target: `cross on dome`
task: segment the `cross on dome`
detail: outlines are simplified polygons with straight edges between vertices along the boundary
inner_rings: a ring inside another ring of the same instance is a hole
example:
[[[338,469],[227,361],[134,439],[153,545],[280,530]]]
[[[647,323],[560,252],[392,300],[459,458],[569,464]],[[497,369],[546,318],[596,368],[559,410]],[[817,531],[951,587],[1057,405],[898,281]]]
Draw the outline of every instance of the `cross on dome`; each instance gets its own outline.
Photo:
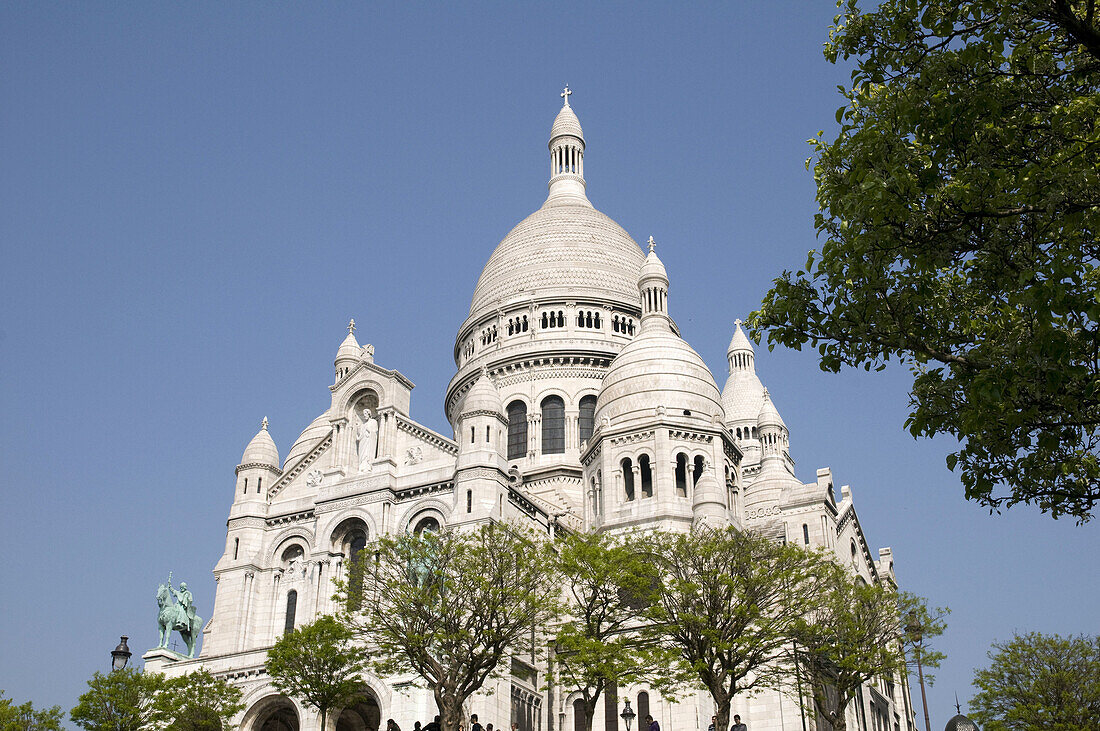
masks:
[[[268,420],[266,416],[262,419],[261,430],[266,431],[268,428]]]
[[[348,329],[349,334],[353,334],[355,330],[355,321],[353,317],[349,322]]]
[[[573,92],[569,88],[567,83],[564,89],[560,95],[564,100],[564,106],[568,107],[569,103],[568,98]]]
[[[736,318],[734,322],[735,322],[735,327],[736,325],[739,329],[743,322],[740,318]]]
[[[648,242],[648,246],[649,252],[654,252],[656,247],[656,243],[653,237],[649,235]]]

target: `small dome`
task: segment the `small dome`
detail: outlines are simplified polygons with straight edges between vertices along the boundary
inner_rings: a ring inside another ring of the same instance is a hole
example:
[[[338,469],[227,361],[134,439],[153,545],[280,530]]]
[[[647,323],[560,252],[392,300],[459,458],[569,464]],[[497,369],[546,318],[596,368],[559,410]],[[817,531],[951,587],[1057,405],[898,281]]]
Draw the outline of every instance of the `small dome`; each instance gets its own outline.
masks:
[[[653,417],[657,408],[663,407],[669,415],[680,417],[687,416],[707,422],[723,415],[719,391],[712,375],[700,356],[681,338],[665,326],[646,328],[616,356],[603,380],[598,397],[595,417],[598,422],[607,417],[616,422]]]
[[[567,101],[556,117],[553,123],[550,135],[550,145],[557,138],[563,136],[571,136],[579,138],[583,141],[583,132],[578,118],[570,106]]]
[[[315,447],[330,433],[331,427],[327,411],[314,420],[299,436],[292,446],[284,463],[284,470],[289,466],[294,464]]]
[[[497,414],[504,414],[504,405],[497,389],[488,375],[484,370],[465,397],[459,413],[463,415],[480,411],[487,411]]]
[[[785,424],[771,399],[768,391],[764,388],[763,395],[763,403],[757,419],[760,427],[776,426],[786,428]]]
[[[656,278],[668,283],[668,276],[665,267],[653,248],[653,240],[650,236],[650,249],[642,265],[640,277],[641,282]]]
[[[756,374],[750,371],[738,371],[729,376],[723,388],[721,397],[727,423],[750,421],[757,421],[764,401],[764,386]]]
[[[354,330],[355,324],[353,318],[348,327],[349,331],[347,336],[340,345],[335,360],[338,362],[345,359],[358,360],[361,354],[361,348],[354,335]]]
[[[945,731],[980,731],[976,723],[964,715],[960,713],[949,720],[945,727]]]
[[[735,320],[736,328],[726,353],[731,354],[739,352],[745,352],[754,353],[754,349],[751,342],[741,328],[741,320]]]
[[[256,464],[278,468],[279,464],[279,455],[275,444],[268,431],[268,420],[264,417],[260,430],[252,439],[244,451],[241,460],[240,465]]]
[[[723,492],[714,475],[712,470],[708,465],[703,471],[693,490],[693,508],[697,508],[705,504],[712,503],[716,503],[724,506]]]

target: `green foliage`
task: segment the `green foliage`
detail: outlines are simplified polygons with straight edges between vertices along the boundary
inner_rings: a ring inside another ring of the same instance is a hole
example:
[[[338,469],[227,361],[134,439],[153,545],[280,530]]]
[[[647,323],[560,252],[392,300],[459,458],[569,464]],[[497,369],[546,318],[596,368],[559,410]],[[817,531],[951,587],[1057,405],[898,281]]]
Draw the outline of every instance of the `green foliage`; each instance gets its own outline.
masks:
[[[1053,515],[1088,520],[1100,495],[1100,183],[1100,21],[1096,0],[884,0],[875,11],[862,11],[857,0],[844,0],[824,52],[829,62],[856,60],[850,85],[838,87],[846,102],[836,113],[840,130],[835,140],[814,139],[812,164],[821,212],[814,218],[822,249],[810,252],[804,270],[782,273],[751,320],[755,338],[766,330],[770,346],[817,347],[822,369],[835,372],[844,366],[882,369],[892,358],[908,364],[914,375],[907,428],[915,436],[951,435],[961,444],[947,459],[948,467],[959,472],[968,498],[995,509],[1028,502]]]
[[[61,721],[64,715],[59,706],[36,711],[30,701],[17,706],[11,699],[3,698],[3,691],[0,691],[0,731],[62,731]]]
[[[796,670],[818,716],[831,724],[834,731],[843,731],[846,727],[845,709],[864,683],[876,677],[891,678],[905,669],[902,645],[904,638],[897,594],[880,586],[868,585],[856,579],[838,565],[825,569],[827,578],[812,610],[795,625],[793,650]]]
[[[221,678],[215,677],[205,668],[167,680],[153,702],[153,720],[157,727],[170,731],[219,731],[228,728],[232,717],[244,708],[241,698],[242,692]]]
[[[482,529],[381,537],[364,551],[377,559],[361,574],[361,596],[347,596],[350,587],[360,581],[348,582],[341,588],[349,622],[365,642],[374,668],[381,676],[410,672],[420,677],[432,691],[442,718],[443,731],[457,731],[463,703],[493,675],[508,669],[500,667],[503,660],[520,651],[533,650],[537,632],[549,624],[558,611],[558,592],[554,558],[545,539],[520,535],[507,525],[486,525]]]
[[[319,710],[324,723],[330,710],[344,706],[361,694],[363,685],[359,675],[366,666],[366,660],[361,649],[355,646],[353,633],[348,627],[331,616],[324,615],[283,635],[268,652],[266,668],[274,686],[283,694],[298,698]]]
[[[147,674],[132,667],[103,674],[97,671],[88,682],[89,689],[79,697],[77,705],[69,712],[72,722],[89,731],[144,731],[151,728],[155,717],[154,700],[166,683],[163,675],[151,673]]]
[[[908,592],[899,592],[898,597],[898,614],[905,626],[905,633],[902,639],[902,647],[910,674],[917,670],[918,659],[925,681],[930,685],[934,684],[935,677],[929,670],[940,666],[945,654],[930,647],[930,640],[942,635],[946,629],[946,618],[951,611],[948,607],[930,608],[924,598]]]
[[[1030,633],[1016,636],[1011,642],[994,644],[988,655],[991,661],[990,667],[976,671],[973,683],[980,691],[971,701],[971,717],[986,731],[1085,731],[1100,728],[1100,638],[1084,636],[1068,637]]]
[[[686,680],[681,673],[674,672],[673,655],[658,643],[645,641],[638,630],[643,610],[657,600],[659,583],[651,557],[638,552],[638,537],[616,537],[603,533],[583,533],[569,536],[558,545],[558,566],[566,587],[567,599],[564,616],[555,639],[555,669],[564,693],[579,692],[586,709],[584,731],[590,731],[598,699],[612,684],[629,685],[644,681],[667,698],[672,697],[678,684]]]
[[[659,600],[645,609],[656,640],[677,654],[682,670],[691,671],[711,694],[716,706],[719,728],[728,728],[731,700],[736,694],[766,687],[777,687],[790,672],[785,662],[794,631],[813,607],[828,578],[827,563],[821,556],[750,533],[733,529],[707,530],[683,534],[653,534],[649,544],[662,574]]]

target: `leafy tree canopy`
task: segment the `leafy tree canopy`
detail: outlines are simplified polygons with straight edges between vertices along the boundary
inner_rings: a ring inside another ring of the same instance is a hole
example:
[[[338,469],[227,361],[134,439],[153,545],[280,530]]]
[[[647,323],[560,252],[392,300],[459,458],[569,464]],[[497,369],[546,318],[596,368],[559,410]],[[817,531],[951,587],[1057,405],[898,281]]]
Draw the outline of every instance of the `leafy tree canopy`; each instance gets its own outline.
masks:
[[[544,538],[519,534],[510,526],[493,524],[474,530],[380,537],[363,552],[377,558],[374,562],[361,562],[361,582],[355,577],[342,588],[345,593],[357,586],[360,596],[345,596],[349,622],[364,640],[374,668],[382,676],[410,672],[419,676],[432,692],[441,715],[443,731],[457,731],[464,702],[494,674],[508,669],[501,662],[542,642],[536,634],[548,625],[559,610],[559,588],[553,555]]]
[[[1100,493],[1100,161],[1100,0],[887,0],[866,12],[858,0],[843,0],[824,53],[829,61],[855,59],[851,84],[839,88],[847,103],[837,111],[840,133],[831,143],[818,135],[811,160],[820,210],[814,221],[822,243],[799,272],[784,271],[751,320],[756,338],[766,330],[770,346],[817,347],[822,369],[837,372],[842,366],[881,368],[893,358],[910,365],[914,376],[907,427],[914,436],[951,435],[961,443],[946,463],[960,474],[967,497],[992,508],[1030,502],[1051,515],[1089,520]]]
[[[0,731],[62,731],[61,722],[64,714],[58,705],[47,709],[35,710],[31,701],[16,706],[12,700],[3,697],[3,691],[0,691]]]
[[[904,640],[898,594],[881,586],[864,584],[838,565],[824,568],[826,578],[814,608],[795,624],[792,648],[794,665],[810,700],[811,712],[830,724],[835,731],[846,731],[846,709],[863,684],[873,678],[892,678],[905,669],[902,647]]]
[[[154,702],[156,695],[165,687],[164,675],[143,672],[134,668],[127,668],[104,674],[97,671],[88,682],[89,689],[79,697],[77,705],[70,711],[70,719],[76,724],[90,731],[144,731],[150,728],[155,716]]]
[[[728,728],[732,699],[739,693],[765,687],[777,687],[791,672],[785,662],[796,627],[808,614],[825,585],[829,565],[821,556],[790,545],[783,545],[762,536],[730,528],[722,530],[704,530],[681,534],[656,534],[650,539],[651,550],[661,571],[660,599],[645,610],[656,639],[665,647],[677,654],[681,669],[691,672],[711,694],[718,718],[717,729]]]
[[[555,672],[565,693],[579,692],[585,708],[583,731],[591,731],[594,714],[600,696],[614,688],[644,681],[667,698],[672,698],[678,685],[688,678],[676,672],[675,655],[659,643],[647,641],[640,627],[643,610],[658,599],[659,578],[651,556],[638,550],[642,542],[635,536],[614,536],[604,533],[582,533],[569,536],[558,546],[558,565],[566,590],[566,604],[555,642]]]
[[[284,694],[301,699],[319,710],[323,728],[329,711],[344,706],[362,693],[362,681],[359,675],[366,666],[366,659],[362,649],[355,646],[353,633],[346,625],[327,615],[323,615],[314,621],[283,635],[268,652],[266,668],[276,688]]]
[[[166,731],[220,731],[230,728],[231,718],[244,708],[241,691],[224,680],[213,675],[207,669],[201,669],[166,681],[153,702],[153,721],[157,728],[162,728]]]
[[[1031,633],[1017,636],[1007,643],[995,643],[989,653],[990,667],[976,671],[973,683],[979,691],[971,702],[971,716],[986,731],[1083,731],[1100,728],[1100,638],[1084,636],[1068,637]]]

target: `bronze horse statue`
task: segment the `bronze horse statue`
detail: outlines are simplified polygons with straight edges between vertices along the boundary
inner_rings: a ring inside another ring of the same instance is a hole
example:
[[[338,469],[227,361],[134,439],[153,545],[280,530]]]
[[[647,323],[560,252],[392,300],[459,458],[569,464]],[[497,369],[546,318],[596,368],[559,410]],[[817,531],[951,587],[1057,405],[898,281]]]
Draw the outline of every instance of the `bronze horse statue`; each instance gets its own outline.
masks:
[[[196,643],[199,632],[202,626],[202,619],[196,615],[192,619],[182,604],[170,602],[171,591],[170,585],[162,583],[159,587],[156,596],[159,608],[158,619],[160,638],[159,648],[167,648],[172,631],[178,631],[186,645],[189,659],[194,657]]]

